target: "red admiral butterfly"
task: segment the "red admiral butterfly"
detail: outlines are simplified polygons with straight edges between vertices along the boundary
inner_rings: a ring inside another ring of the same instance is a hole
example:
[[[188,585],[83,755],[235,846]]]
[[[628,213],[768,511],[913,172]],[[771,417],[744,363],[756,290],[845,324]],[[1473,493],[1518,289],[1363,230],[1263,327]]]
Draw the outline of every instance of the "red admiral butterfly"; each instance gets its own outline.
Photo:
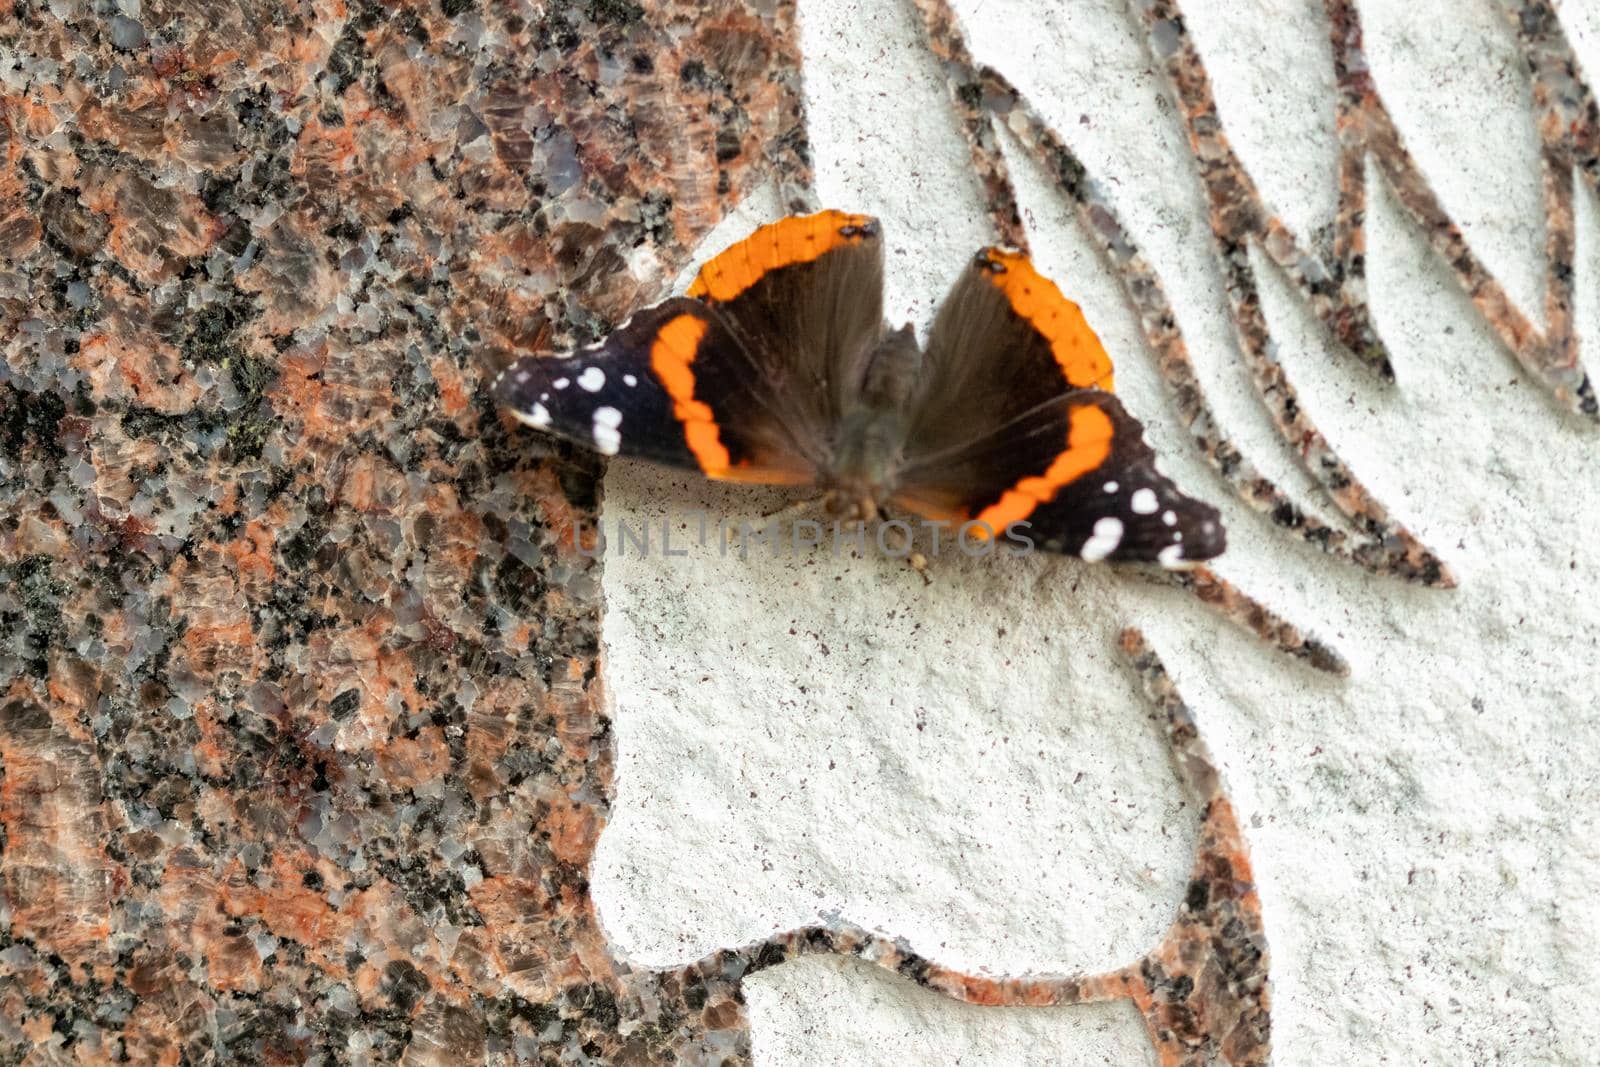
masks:
[[[638,313],[605,340],[563,359],[521,357],[498,375],[493,392],[524,423],[608,455],[633,456],[731,481],[820,487],[835,515],[876,520],[886,504],[935,520],[996,532],[1022,522],[1038,547],[1094,560],[1152,561],[1176,568],[1221,554],[1226,539],[1215,508],[1184,495],[1157,470],[1139,424],[1112,394],[1111,360],[1079,310],[1019,252],[987,247],[976,256],[940,308],[924,349],[908,326],[888,331],[882,318],[883,247],[877,220],[832,210],[787,218],[763,227],[703,265],[685,297],[672,298]]]

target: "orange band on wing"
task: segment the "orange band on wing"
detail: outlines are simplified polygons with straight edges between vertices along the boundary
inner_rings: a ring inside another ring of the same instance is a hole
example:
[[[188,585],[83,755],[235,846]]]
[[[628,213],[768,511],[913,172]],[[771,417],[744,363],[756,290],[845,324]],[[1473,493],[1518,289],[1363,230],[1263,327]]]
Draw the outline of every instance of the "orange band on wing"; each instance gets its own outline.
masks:
[[[973,517],[974,521],[986,524],[990,532],[1003,530],[1012,523],[1024,520],[1038,507],[1052,500],[1060,488],[1099,467],[1110,454],[1114,432],[1112,419],[1097,406],[1088,404],[1071,408],[1066,447],[1043,474],[1021,479],[994,503]],[[973,532],[980,537],[984,534],[980,527]]]
[[[706,474],[713,475],[726,471],[730,465],[730,454],[721,441],[714,414],[708,405],[694,398],[695,378],[692,367],[701,341],[708,328],[707,321],[685,313],[670,320],[658,331],[651,349],[651,366],[656,376],[673,400],[675,416],[682,425],[687,445]]]
[[[749,237],[725,250],[702,266],[687,293],[688,297],[716,302],[728,302],[752,286],[770,271],[791,265],[813,261],[832,249],[860,242],[878,234],[876,220],[870,216],[825,210],[808,216],[791,216],[760,228]]]
[[[988,278],[1005,296],[1013,310],[1037,330],[1050,344],[1053,356],[1070,384],[1076,388],[1096,387],[1109,392],[1113,390],[1113,370],[1110,358],[1077,304],[1066,298],[1055,284],[1036,270],[1027,256],[1021,253],[991,248],[982,253],[988,264]]]

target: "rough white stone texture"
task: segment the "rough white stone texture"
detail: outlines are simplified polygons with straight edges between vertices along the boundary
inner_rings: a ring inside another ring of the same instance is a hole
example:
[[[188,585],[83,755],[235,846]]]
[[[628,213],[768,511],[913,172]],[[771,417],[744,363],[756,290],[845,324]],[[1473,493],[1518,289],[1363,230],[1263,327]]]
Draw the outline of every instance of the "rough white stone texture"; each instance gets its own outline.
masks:
[[[1331,240],[1331,226],[1337,209],[1338,172],[1327,163],[1338,151],[1335,123],[1335,80],[1326,21],[1305,16],[1311,6],[1301,0],[1256,0],[1247,4],[1184,4],[1185,21],[1207,65],[1224,128],[1268,204],[1302,241]]]
[[[1506,288],[1513,301],[1537,324],[1544,321],[1543,290],[1544,234],[1538,139],[1533,122],[1531,89],[1514,33],[1497,0],[1388,0],[1361,5],[1369,58],[1377,85],[1445,208],[1460,225],[1470,245]]]
[[[1562,4],[1561,19],[1576,54],[1580,66],[1587,72],[1600,71],[1600,4],[1596,4],[1591,0],[1580,0],[1580,2]]]
[[[1134,1008],[1126,1002],[1057,1009],[986,1008],[956,1003],[855,960],[813,957],[753,976],[745,985],[750,1011],[758,1023],[753,1035],[754,1059],[761,1064],[958,1064],[962,1067],[1112,1067],[1155,1067],[1156,1059]]]
[[[1330,562],[1235,503],[1176,427],[1122,294],[1040,175],[1016,165],[1041,267],[1081,302],[1118,363],[1118,386],[1183,484],[1223,507],[1233,546],[1219,569],[1350,656],[1353,677],[1341,682],[1300,669],[1187,598],[1109,569],[1062,560],[937,560],[931,588],[886,559],[726,557],[693,541],[693,511],[748,518],[788,499],[616,463],[606,481],[605,529],[671,516],[678,557],[612,551],[605,569],[607,675],[617,712],[618,801],[593,871],[601,921],[630,958],[663,966],[835,913],[903,937],[942,962],[990,972],[1098,970],[1127,963],[1161,939],[1192,859],[1195,823],[1112,641],[1121,624],[1143,625],[1194,707],[1248,827],[1272,942],[1276,1063],[1590,1063],[1600,1045],[1600,819],[1600,434],[1557,412],[1515,367],[1377,181],[1373,182],[1369,258],[1375,314],[1395,356],[1401,387],[1389,391],[1333,346],[1272,270],[1261,268],[1269,315],[1304,404],[1369,485],[1458,571],[1461,589],[1428,593]],[[1223,424],[1274,474],[1292,469],[1240,371],[1194,173],[1164,86],[1120,2],[1075,3],[1045,17],[1023,0],[963,0],[974,49],[1029,92],[1090,167],[1161,272]],[[801,11],[821,192],[826,203],[876,212],[888,229],[891,314],[926,325],[937,297],[986,234],[962,144],[908,10],[898,0],[808,0]],[[1488,1],[1364,4],[1378,79],[1419,158],[1481,254],[1529,311],[1539,311],[1537,179],[1518,102],[1527,95]],[[853,965],[807,961],[765,972],[749,983],[759,1063],[1148,1063],[1137,1018],[1115,1007],[1003,1012],[952,1005]],[[1189,0],[1185,7],[1206,54],[1230,132],[1267,195],[1301,233],[1328,221],[1332,167],[1322,23],[1313,5]],[[1600,211],[1581,197],[1581,327],[1600,337]],[[1595,3],[1563,4],[1583,56],[1594,55]],[[707,244],[714,253],[773,210],[758,201]]]

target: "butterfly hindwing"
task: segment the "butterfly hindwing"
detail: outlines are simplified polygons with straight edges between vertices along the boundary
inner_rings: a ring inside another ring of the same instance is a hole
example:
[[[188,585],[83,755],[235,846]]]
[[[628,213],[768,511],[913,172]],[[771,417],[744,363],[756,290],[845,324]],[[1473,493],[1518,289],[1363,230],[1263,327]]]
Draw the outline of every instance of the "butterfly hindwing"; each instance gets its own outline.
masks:
[[[675,298],[641,311],[602,342],[564,357],[522,357],[504,369],[495,380],[494,393],[521,422],[606,455],[623,455],[696,471],[715,479],[791,484],[813,481],[816,470],[802,457],[766,398],[771,390],[758,367],[716,311],[693,299]]]
[[[1158,470],[1139,423],[1112,394],[1112,362],[1080,311],[1020,253],[990,248],[978,254],[942,306],[930,335],[924,377],[910,420],[911,428],[895,499],[901,506],[935,519],[982,522],[997,532],[1020,521],[1037,547],[1090,559],[1145,561],[1180,566],[1217,556],[1226,539],[1215,509],[1182,493]]]
[[[1140,425],[1111,393],[1079,389],[1037,407],[983,438],[905,469],[895,503],[927,517],[955,522],[981,522],[997,534],[1015,523],[1039,549],[1099,560],[1142,561],[1177,567],[1211,558],[1223,552],[1226,538],[1215,508],[1185,495],[1155,467],[1155,455],[1145,442]]]

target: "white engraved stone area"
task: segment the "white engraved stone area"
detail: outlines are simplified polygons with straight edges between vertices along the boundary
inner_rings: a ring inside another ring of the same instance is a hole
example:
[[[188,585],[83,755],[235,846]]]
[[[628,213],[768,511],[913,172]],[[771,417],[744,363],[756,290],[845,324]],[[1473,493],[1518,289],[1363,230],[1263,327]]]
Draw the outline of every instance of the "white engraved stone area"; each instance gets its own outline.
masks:
[[[1368,173],[1368,294],[1399,381],[1389,388],[1333,341],[1274,269],[1257,259],[1267,317],[1300,402],[1374,495],[1455,570],[1458,589],[1426,590],[1328,558],[1244,506],[1202,460],[1167,399],[1132,310],[1060,196],[1015,152],[1013,168],[1039,267],[1080,303],[1116,362],[1119,389],[1180,485],[1222,508],[1231,546],[1215,570],[1347,656],[1350,678],[1313,673],[1187,596],[1112,568],[1056,559],[931,559],[932,585],[875,552],[859,560],[820,550],[776,560],[759,544],[746,560],[696,543],[698,516],[752,518],[793,498],[615,463],[606,479],[605,669],[617,719],[617,801],[592,872],[599,917],[621,955],[666,967],[802,925],[840,919],[907,941],[923,957],[983,975],[1098,972],[1127,965],[1161,940],[1184,894],[1198,822],[1115,642],[1120,627],[1138,624],[1170,668],[1222,768],[1252,852],[1272,955],[1273,1063],[1592,1063],[1600,1043],[1600,770],[1600,431],[1562,410],[1516,365],[1374,170]],[[1021,85],[1089,166],[1167,287],[1218,418],[1254,460],[1298,498],[1308,485],[1273,432],[1241,369],[1187,136],[1137,19],[1120,3],[1086,3],[1047,17],[1026,0],[966,0],[956,6],[975,55]],[[908,2],[808,0],[801,5],[811,128],[823,204],[877,214],[885,226],[890,318],[926,328],[941,294],[989,232],[965,144]],[[1362,4],[1375,75],[1409,147],[1479,256],[1534,322],[1543,322],[1543,222],[1527,76],[1494,2],[1384,3]],[[763,972],[747,983],[757,1063],[1155,1063],[1139,1017],[1125,1005],[995,1010],[950,1001],[852,961],[808,959]],[[1233,141],[1264,192],[1304,241],[1333,222],[1332,80],[1319,5],[1191,0],[1185,6]],[[1600,363],[1600,210],[1578,183],[1577,322],[1592,368]],[[1572,0],[1560,10],[1580,57],[1600,59],[1600,5]],[[776,213],[758,197],[707,241],[702,260]],[[616,548],[616,529],[651,529],[651,552]],[[683,556],[662,553],[664,520]],[[1252,64],[1285,56],[1264,79]]]

